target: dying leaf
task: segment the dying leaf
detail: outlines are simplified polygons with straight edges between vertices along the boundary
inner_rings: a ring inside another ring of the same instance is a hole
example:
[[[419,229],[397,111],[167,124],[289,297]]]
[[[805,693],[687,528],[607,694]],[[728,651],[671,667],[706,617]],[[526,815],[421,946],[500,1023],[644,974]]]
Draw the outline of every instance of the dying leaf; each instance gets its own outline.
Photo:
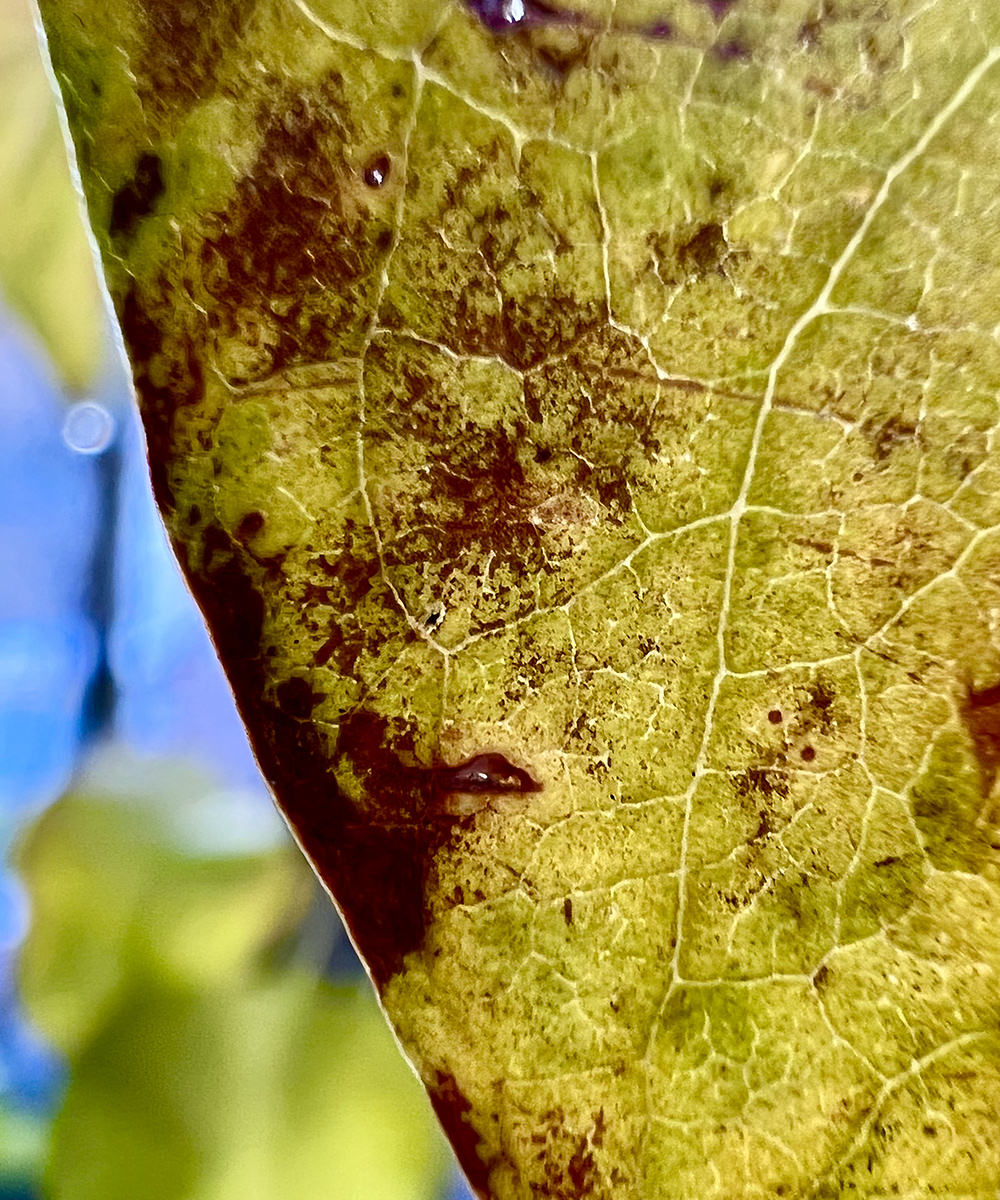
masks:
[[[1000,453],[998,431],[1000,7],[988,0],[669,0],[363,3],[359,0],[44,0],[42,6],[105,266],[132,358],[160,506],[226,664],[261,762],[308,855],[341,906],[405,1048],[428,1086],[474,1186],[496,1200],[535,1197],[995,1196],[1000,1179],[1000,863]]]

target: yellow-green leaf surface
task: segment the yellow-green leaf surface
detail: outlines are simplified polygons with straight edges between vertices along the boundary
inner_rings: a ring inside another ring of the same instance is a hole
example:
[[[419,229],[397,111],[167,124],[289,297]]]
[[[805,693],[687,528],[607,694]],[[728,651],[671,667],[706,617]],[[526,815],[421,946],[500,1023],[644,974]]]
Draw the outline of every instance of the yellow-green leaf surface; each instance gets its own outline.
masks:
[[[53,98],[38,49],[30,0],[0,0],[0,294],[39,336],[65,384],[78,391],[93,383],[100,363],[105,325],[92,256],[81,217],[79,196],[71,180]]]
[[[53,1200],[303,1200],[434,1200],[440,1193],[448,1154],[418,1084],[400,1057],[371,994],[328,982],[287,960],[287,943],[315,891],[307,868],[288,842],[239,849],[254,819],[193,772],[156,764],[125,763],[94,770],[30,830],[19,856],[33,904],[33,926],[21,959],[22,989],[32,1017],[68,1058],[68,1086],[52,1132],[44,1193]],[[0,1126],[4,1149],[15,1147],[14,1130]]]
[[[261,762],[306,851],[343,910],[402,1042],[433,1096],[474,1187],[497,1200],[883,1196],[995,1198],[1000,1181],[1000,893],[997,774],[1000,763],[1000,349],[1000,7],[992,0],[467,0],[99,0],[42,0],[104,263],[132,358],[160,505],[233,682]]]

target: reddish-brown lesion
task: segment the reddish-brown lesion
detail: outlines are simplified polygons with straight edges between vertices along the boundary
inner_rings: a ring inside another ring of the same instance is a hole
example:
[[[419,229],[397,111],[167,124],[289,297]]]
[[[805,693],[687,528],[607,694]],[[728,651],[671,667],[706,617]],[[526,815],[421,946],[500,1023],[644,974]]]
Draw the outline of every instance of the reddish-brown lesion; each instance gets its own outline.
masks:
[[[981,790],[984,798],[991,794],[1000,766],[1000,682],[981,690],[969,688],[961,708],[962,719],[970,738],[979,768]]]

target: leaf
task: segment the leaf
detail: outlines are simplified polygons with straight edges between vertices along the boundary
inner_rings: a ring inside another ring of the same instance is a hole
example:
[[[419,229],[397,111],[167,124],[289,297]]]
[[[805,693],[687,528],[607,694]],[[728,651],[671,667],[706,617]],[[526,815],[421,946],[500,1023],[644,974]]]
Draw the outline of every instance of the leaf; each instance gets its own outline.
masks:
[[[163,765],[105,764],[40,819],[27,838],[20,857],[34,905],[34,923],[22,959],[22,985],[31,1015],[70,1057],[69,1087],[53,1129],[45,1192],[56,1200],[108,1200],[134,1196],[212,1200],[258,1197],[430,1200],[438,1194],[446,1163],[431,1112],[396,1049],[372,998],[355,987],[335,987],[299,967],[281,970],[267,964],[301,918],[313,890],[303,864],[285,842],[254,853],[221,854],[191,841],[199,815],[222,802],[194,772]],[[228,820],[251,821],[227,800]]]
[[[1000,1182],[997,777],[1000,741],[997,166],[1000,12],[995,4],[772,0],[542,3],[215,2],[210,6],[47,0],[42,7],[144,413],[157,498],[231,677],[259,757],[312,862],[341,905],[403,1044],[425,1081],[476,1189],[494,1197],[994,1196]]]
[[[50,88],[44,74],[32,24],[32,8],[25,0],[0,0],[0,175],[5,183],[0,195],[0,288],[6,301],[36,331],[67,387],[83,390],[94,382],[100,363],[104,328],[96,275],[80,212],[80,201],[70,177]]]

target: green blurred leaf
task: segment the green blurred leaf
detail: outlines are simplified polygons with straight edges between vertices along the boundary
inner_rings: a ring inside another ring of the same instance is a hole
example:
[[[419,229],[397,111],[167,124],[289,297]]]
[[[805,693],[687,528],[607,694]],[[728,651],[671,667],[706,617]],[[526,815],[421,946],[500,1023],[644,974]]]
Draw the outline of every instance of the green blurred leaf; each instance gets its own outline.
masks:
[[[180,984],[205,988],[230,984],[253,973],[263,949],[294,926],[304,912],[312,892],[309,879],[290,843],[277,850],[246,856],[215,856],[184,846],[185,820],[211,799],[211,782],[199,773],[165,764],[135,765],[127,769],[92,777],[41,817],[23,843],[19,863],[32,898],[34,921],[21,960],[22,985],[38,1027],[65,1053],[74,1057],[96,1033],[131,989]]]
[[[22,956],[23,994],[32,1017],[70,1058],[70,1083],[53,1131],[47,1190],[54,1200],[169,1200],[371,1198],[418,1200],[436,1194],[446,1166],[447,1153],[420,1085],[402,1061],[369,988],[337,988],[300,968],[283,972],[271,964],[314,896],[314,881],[289,840],[256,854],[223,853],[191,841],[191,818],[214,802],[206,780],[193,772],[157,764],[120,765],[95,774],[41,817],[24,840],[19,861],[33,901],[33,925]]]
[[[437,1194],[443,1174],[445,1151],[417,1081],[400,1058],[373,998],[356,990],[343,991],[301,974],[205,993],[159,986],[121,1006],[75,1065],[65,1104],[54,1129],[49,1181],[52,1200],[178,1200],[301,1200],[417,1200]]]
[[[83,223],[79,199],[70,176],[54,97],[41,63],[29,0],[0,0],[0,231],[0,291],[13,308],[38,334],[67,386],[81,391],[94,381],[104,346],[104,312],[92,253]]]
[[[0,1108],[0,1198],[4,1193],[4,1189],[23,1189],[35,1185],[40,1178],[48,1141],[48,1123],[39,1115]]]

